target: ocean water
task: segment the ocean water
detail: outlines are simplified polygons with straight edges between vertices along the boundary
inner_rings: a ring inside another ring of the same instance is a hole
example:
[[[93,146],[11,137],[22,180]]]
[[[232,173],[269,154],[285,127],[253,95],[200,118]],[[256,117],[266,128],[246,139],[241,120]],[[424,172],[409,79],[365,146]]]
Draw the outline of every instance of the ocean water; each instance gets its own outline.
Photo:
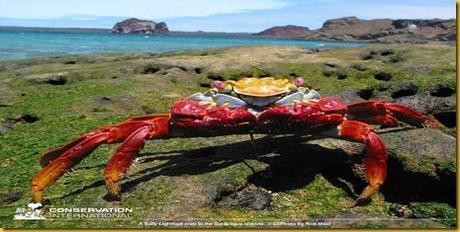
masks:
[[[265,38],[250,36],[188,35],[141,35],[137,34],[133,35],[109,34],[66,33],[54,32],[32,32],[0,31],[0,60],[7,60],[41,56],[48,56],[68,54],[82,54],[101,53],[124,52],[150,52],[157,53],[169,51],[212,48],[238,46],[263,45],[287,45],[304,46],[314,48],[325,46],[345,46],[350,47],[363,45],[365,43],[337,42],[311,41]]]

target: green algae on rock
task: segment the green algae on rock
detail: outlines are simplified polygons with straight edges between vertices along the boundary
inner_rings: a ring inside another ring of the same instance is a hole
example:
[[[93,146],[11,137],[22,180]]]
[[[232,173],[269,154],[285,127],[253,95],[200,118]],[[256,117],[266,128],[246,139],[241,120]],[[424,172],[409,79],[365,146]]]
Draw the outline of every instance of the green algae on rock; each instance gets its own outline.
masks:
[[[25,60],[0,62],[0,92],[5,94],[0,97],[0,156],[2,163],[0,184],[5,188],[0,191],[1,201],[0,221],[3,227],[59,228],[64,227],[139,227],[138,221],[172,218],[176,220],[201,219],[209,221],[233,221],[262,222],[280,220],[334,219],[331,227],[390,228],[455,227],[455,188],[456,174],[455,135],[456,123],[443,114],[455,112],[456,101],[452,100],[455,95],[431,94],[438,85],[455,86],[455,47],[439,45],[370,45],[357,48],[334,48],[315,51],[306,48],[271,46],[229,48],[158,54],[105,54],[48,58],[32,58]],[[237,135],[212,138],[184,138],[148,141],[135,164],[123,179],[123,199],[117,203],[103,199],[106,191],[103,182],[102,171],[109,157],[116,149],[116,145],[103,145],[46,190],[50,198],[43,210],[53,207],[132,207],[134,212],[130,221],[50,220],[44,222],[11,220],[17,207],[26,207],[30,200],[30,179],[39,170],[38,157],[40,153],[103,125],[112,124],[130,116],[166,112],[174,101],[198,91],[206,91],[208,87],[202,84],[216,79],[227,80],[247,76],[263,77],[267,75],[289,78],[303,77],[307,85],[319,91],[323,96],[336,95],[349,102],[364,100],[358,90],[373,89],[369,99],[382,98],[391,101],[401,101],[412,107],[417,107],[438,118],[450,129],[448,134],[431,129],[400,128],[396,130],[379,130],[389,149],[388,177],[380,192],[367,204],[352,208],[353,200],[365,184],[359,169],[362,159],[363,145],[329,138],[312,138],[308,136],[269,136],[255,135],[256,153],[247,136]],[[409,80],[417,86],[417,94],[392,99],[390,87]],[[346,71],[346,78],[324,75],[323,71],[326,64],[334,64]],[[55,74],[65,74],[66,83],[62,85],[47,84],[46,80]],[[9,120],[22,115],[35,115],[39,120],[32,123],[16,122]],[[363,60],[362,55],[376,50],[379,57]],[[377,73],[390,73],[392,78],[375,79]],[[412,214],[393,213],[401,208]],[[407,215],[420,221],[408,220],[400,215]]]

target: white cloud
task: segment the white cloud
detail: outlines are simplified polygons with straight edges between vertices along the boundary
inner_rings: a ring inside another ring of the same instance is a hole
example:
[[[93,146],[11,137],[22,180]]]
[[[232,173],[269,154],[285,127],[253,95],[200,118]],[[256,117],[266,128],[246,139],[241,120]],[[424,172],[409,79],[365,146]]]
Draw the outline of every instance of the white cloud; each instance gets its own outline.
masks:
[[[9,1],[3,0],[0,4],[0,15],[4,18],[29,19],[49,19],[62,17],[75,14],[82,15],[113,16],[119,16],[147,18],[155,19],[158,18],[166,18],[190,16],[195,16],[199,17],[219,14],[236,13],[255,10],[261,10],[281,8],[290,4],[281,0],[193,0],[195,1],[185,0],[151,1],[147,0],[132,0],[128,1],[118,0],[81,0],[77,1],[43,0],[38,1],[34,0],[21,0]]]
[[[354,7],[342,8],[341,11],[350,15],[354,15],[359,16],[363,18],[392,18],[396,19],[413,18],[420,18],[424,19],[431,18],[456,18],[456,12],[454,3],[451,7],[447,6],[434,6],[412,5],[403,5],[399,4],[395,5],[388,5],[382,4],[380,5],[374,4],[370,5],[363,5]]]

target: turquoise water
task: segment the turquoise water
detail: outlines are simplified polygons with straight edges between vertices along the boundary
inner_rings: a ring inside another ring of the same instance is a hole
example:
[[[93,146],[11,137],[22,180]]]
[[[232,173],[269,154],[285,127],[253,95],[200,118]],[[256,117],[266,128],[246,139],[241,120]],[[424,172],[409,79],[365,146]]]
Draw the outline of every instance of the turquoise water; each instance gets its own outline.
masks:
[[[91,34],[69,33],[47,32],[22,32],[0,31],[0,60],[19,59],[40,56],[47,56],[67,54],[83,54],[100,53],[123,52],[152,52],[157,53],[161,52],[191,49],[198,49],[237,46],[258,45],[291,45],[311,47],[332,46],[360,46],[364,43],[336,42],[304,41],[296,40],[263,38],[252,36],[226,36],[204,35],[131,35],[109,34]]]

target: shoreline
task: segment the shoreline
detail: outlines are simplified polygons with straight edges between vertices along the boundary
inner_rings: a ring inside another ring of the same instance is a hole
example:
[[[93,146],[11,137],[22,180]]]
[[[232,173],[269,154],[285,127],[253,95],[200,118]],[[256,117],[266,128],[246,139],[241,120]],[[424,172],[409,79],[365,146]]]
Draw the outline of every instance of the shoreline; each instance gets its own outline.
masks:
[[[26,33],[30,32],[34,33],[58,33],[81,34],[115,35],[127,36],[199,36],[222,37],[245,38],[283,40],[314,42],[333,42],[356,43],[388,44],[447,44],[451,46],[456,46],[456,41],[433,41],[427,40],[422,43],[409,43],[387,42],[383,42],[375,39],[363,40],[350,40],[326,39],[311,40],[310,38],[303,36],[300,37],[296,36],[279,36],[259,35],[258,33],[244,32],[215,32],[193,31],[170,31],[166,33],[156,34],[128,33],[129,34],[112,33],[112,30],[108,28],[78,28],[64,27],[60,28],[46,27],[32,27],[10,26],[4,26],[0,25],[0,32],[22,32]]]
[[[155,53],[174,52],[237,47],[242,46],[297,46],[317,49],[319,48],[332,46],[337,47],[356,47],[370,44],[366,42],[322,41],[313,41],[301,40],[290,38],[274,38],[235,34],[197,34],[171,33],[164,35],[120,34],[88,34],[84,34],[72,32],[45,32],[29,31],[31,32],[8,31],[4,32],[0,31],[0,34],[4,35],[0,40],[3,45],[0,45],[1,60],[16,60],[25,59],[33,57],[49,57],[65,55],[95,54],[106,53]],[[24,47],[20,44],[33,43],[33,45]]]

